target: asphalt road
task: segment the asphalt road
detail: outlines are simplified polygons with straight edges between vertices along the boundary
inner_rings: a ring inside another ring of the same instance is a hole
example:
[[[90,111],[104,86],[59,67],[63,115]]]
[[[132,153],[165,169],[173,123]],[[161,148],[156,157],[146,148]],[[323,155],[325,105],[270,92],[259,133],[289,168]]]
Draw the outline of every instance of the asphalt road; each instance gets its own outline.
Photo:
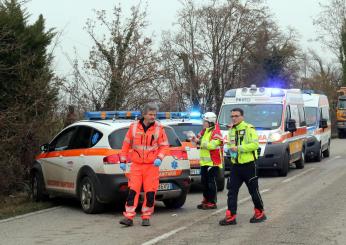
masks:
[[[94,215],[85,215],[75,202],[66,201],[63,205],[55,208],[13,219],[0,221],[0,244],[8,245],[15,244],[118,244],[197,244],[306,244],[346,244],[346,140],[336,139],[332,141],[331,156],[318,163],[307,163],[303,170],[291,169],[287,177],[275,177],[271,172],[260,178],[260,188],[268,219],[265,223],[257,224],[250,224],[248,220],[252,217],[253,206],[245,185],[241,189],[239,198],[238,219],[238,224],[234,226],[220,227],[218,222],[225,214],[227,190],[218,194],[218,210],[207,211],[197,210],[196,206],[201,200],[201,194],[198,190],[190,193],[184,207],[179,210],[167,210],[161,203],[157,203],[151,227],[141,227],[139,216],[135,221],[135,227],[125,228],[118,223],[121,218],[121,212],[111,209],[102,214]]]

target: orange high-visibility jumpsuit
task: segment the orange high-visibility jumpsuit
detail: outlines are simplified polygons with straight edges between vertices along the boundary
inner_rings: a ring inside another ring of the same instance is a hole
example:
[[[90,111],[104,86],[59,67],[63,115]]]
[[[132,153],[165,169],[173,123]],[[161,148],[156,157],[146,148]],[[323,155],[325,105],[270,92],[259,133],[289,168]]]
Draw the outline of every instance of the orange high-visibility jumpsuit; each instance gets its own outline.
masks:
[[[159,184],[159,167],[154,166],[154,161],[158,158],[162,160],[164,157],[164,153],[169,144],[164,129],[160,123],[156,121],[145,130],[145,127],[142,120],[132,123],[125,137],[123,144],[121,155],[121,161],[126,163],[127,155],[130,154],[132,163],[128,177],[129,192],[125,208],[124,216],[129,219],[133,219],[136,214],[135,210],[137,206],[140,193],[143,185],[144,193],[144,202],[142,208],[142,219],[149,219],[154,211],[155,197]]]

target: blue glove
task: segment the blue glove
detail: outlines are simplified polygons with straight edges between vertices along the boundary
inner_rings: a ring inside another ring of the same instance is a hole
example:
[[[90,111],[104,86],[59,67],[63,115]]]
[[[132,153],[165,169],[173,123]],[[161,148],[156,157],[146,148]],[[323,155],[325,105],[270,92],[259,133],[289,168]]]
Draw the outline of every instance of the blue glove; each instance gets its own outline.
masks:
[[[233,159],[237,158],[238,153],[236,152],[231,151],[230,156],[231,154],[231,158],[235,158]]]
[[[127,168],[126,163],[120,163],[120,168],[124,171],[126,171],[126,166]]]
[[[154,166],[159,167],[161,165],[162,161],[161,159],[157,158],[154,162]]]

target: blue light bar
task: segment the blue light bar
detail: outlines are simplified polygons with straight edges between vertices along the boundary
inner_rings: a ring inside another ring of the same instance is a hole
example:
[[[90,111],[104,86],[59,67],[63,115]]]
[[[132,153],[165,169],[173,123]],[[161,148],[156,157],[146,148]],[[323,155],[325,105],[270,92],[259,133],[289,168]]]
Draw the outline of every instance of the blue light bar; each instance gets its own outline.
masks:
[[[190,114],[190,118],[196,119],[200,119],[202,115],[199,111],[192,111]]]
[[[138,118],[141,116],[141,112],[137,111],[98,111],[96,112],[85,112],[84,117],[89,120],[102,120],[121,119],[133,119]]]
[[[189,113],[187,112],[158,112],[157,115],[157,119],[188,119],[189,117]]]
[[[282,97],[286,94],[285,93],[282,89],[277,88],[273,88],[271,92],[271,96],[274,97]]]

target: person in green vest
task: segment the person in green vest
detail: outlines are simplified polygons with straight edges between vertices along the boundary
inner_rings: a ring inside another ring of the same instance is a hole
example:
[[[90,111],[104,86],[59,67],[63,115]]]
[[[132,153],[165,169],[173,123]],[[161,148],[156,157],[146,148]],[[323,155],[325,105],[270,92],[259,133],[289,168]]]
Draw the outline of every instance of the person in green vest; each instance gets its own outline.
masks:
[[[245,182],[253,201],[254,205],[254,214],[249,223],[257,223],[265,221],[266,217],[261,196],[259,192],[258,182],[258,178],[256,174],[256,169],[255,162],[258,158],[257,154],[257,150],[259,147],[258,136],[254,126],[244,121],[244,111],[240,108],[234,108],[231,112],[232,127],[229,131],[228,136],[229,142],[226,148],[226,154],[231,155],[231,170],[227,185],[228,190],[228,208],[224,219],[220,220],[219,224],[223,226],[226,225],[232,225],[236,224],[237,204],[238,193],[241,185]]]
[[[217,117],[215,113],[211,112],[208,112],[203,115],[203,129],[193,141],[199,146],[200,150],[201,179],[201,181],[203,188],[203,199],[201,203],[196,208],[205,210],[217,208],[217,188],[216,179],[220,168],[222,168],[222,136],[219,125],[216,123]]]

